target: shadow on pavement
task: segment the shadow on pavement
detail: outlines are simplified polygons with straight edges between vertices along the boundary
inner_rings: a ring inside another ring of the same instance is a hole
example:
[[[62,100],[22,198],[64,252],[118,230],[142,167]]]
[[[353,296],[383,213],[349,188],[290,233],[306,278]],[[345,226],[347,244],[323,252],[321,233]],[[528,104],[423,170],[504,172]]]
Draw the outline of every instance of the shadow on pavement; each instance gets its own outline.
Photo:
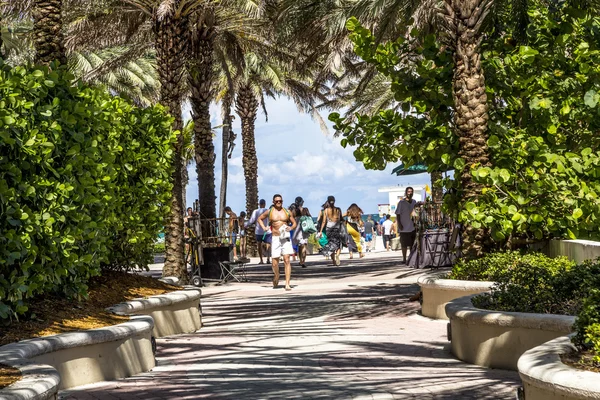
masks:
[[[195,334],[182,335],[158,340],[159,365],[154,371],[116,382],[109,382],[83,390],[62,392],[60,399],[106,399],[298,399],[513,399],[519,380],[516,372],[487,369],[459,362],[449,353],[445,333],[445,323],[415,316],[420,304],[408,300],[418,289],[416,284],[389,281],[413,276],[416,271],[390,264],[390,259],[348,260],[343,267],[324,266],[321,262],[310,260],[306,269],[294,268],[292,280],[355,278],[346,285],[338,280],[336,285],[287,295],[282,291],[271,293],[251,291],[245,294],[233,286],[202,297],[204,327]],[[269,266],[255,265],[248,269],[252,283],[270,282],[272,272]],[[373,278],[388,275],[385,282],[362,280],[367,275]]]

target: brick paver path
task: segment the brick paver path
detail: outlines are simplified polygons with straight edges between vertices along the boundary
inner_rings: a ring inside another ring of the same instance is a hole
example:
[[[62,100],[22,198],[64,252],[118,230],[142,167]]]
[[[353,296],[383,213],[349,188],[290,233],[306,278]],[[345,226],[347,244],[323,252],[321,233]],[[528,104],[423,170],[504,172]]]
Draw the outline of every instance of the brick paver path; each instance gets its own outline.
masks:
[[[341,268],[326,266],[321,256],[310,257],[308,269],[293,267],[292,292],[271,288],[269,267],[255,265],[250,268],[250,282],[203,288],[202,305],[204,326],[198,333],[159,339],[157,355],[158,365],[153,371],[123,380],[90,385],[61,393],[61,399],[248,399],[514,399],[519,380],[516,372],[486,369],[459,362],[450,355],[446,338],[446,322],[430,320],[417,314],[419,303],[407,301],[417,290],[416,279],[425,272],[399,267],[396,253],[371,253],[363,260],[344,260]]]

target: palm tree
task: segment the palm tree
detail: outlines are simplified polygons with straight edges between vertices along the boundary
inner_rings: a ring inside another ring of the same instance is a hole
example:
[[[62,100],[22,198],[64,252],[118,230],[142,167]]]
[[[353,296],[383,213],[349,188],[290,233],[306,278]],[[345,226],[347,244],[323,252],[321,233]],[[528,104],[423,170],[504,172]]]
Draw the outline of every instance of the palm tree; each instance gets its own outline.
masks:
[[[224,217],[225,209],[227,202],[228,165],[228,161],[231,156],[230,149],[233,145],[235,137],[232,127],[233,118],[232,111],[233,99],[228,89],[223,96],[221,102],[221,114],[223,123],[222,130],[222,148],[221,161],[222,165],[221,182],[219,198],[219,217]]]
[[[128,35],[118,30],[133,31],[136,25],[147,19],[143,14],[127,10],[129,23],[120,18],[117,12],[106,14],[105,10],[118,6],[117,0],[63,0],[63,26],[66,57],[69,69],[77,78],[89,83],[103,86],[111,92],[130,99],[141,107],[158,103],[160,88],[156,66],[156,58],[152,43],[151,25],[147,24],[134,35]],[[1,38],[4,43],[4,55],[10,65],[17,65],[33,62],[36,55],[33,40],[33,22],[32,18],[33,2],[25,3],[10,0],[7,6],[2,10],[5,17]],[[115,37],[106,35],[107,26],[111,26],[109,30]]]
[[[199,1],[185,0],[123,0],[138,8],[151,17],[153,31],[155,36],[154,46],[156,54],[158,73],[161,86],[160,95],[160,102],[167,107],[174,119],[173,129],[181,131],[183,127],[181,104],[184,92],[185,63],[188,55],[187,42],[189,35],[189,19],[200,7]],[[176,276],[183,282],[187,282],[188,276],[184,258],[183,223],[182,168],[183,136],[179,135],[175,146],[173,160],[174,169],[173,176],[173,188],[170,206],[170,214],[166,225],[166,258],[163,270],[163,276]]]
[[[188,166],[193,162],[195,149],[193,138],[194,128],[194,123],[190,119],[184,126],[181,134],[183,137],[183,143],[182,160],[183,164],[182,169],[182,204],[186,205],[186,196],[187,198],[186,189],[188,182],[189,184],[189,179]]]
[[[294,60],[297,55],[274,49],[266,52],[247,52],[246,57],[245,67],[240,73],[237,82],[236,112],[240,116],[242,128],[242,160],[244,172],[246,192],[246,209],[249,214],[255,209],[258,203],[258,160],[256,154],[255,124],[258,110],[261,104],[266,117],[265,96],[273,97],[284,96],[289,98],[295,103],[299,110],[306,113],[319,122],[323,131],[327,133],[327,127],[317,110],[317,102],[325,101],[326,97],[312,85],[312,71],[308,70],[302,71]],[[257,249],[253,236],[249,235],[247,239],[247,244],[250,254],[256,254]]]
[[[57,61],[65,65],[67,60],[64,46],[64,41],[62,27],[62,0],[35,0],[33,11],[34,25],[34,41],[36,52],[36,63],[49,65],[52,61]]]
[[[465,162],[465,166],[461,173],[460,178],[463,204],[472,201],[476,201],[483,187],[480,183],[475,182],[471,173],[472,168],[490,165],[489,151],[487,145],[487,123],[489,118],[484,74],[481,65],[481,56],[479,50],[482,37],[480,29],[490,9],[491,0],[445,0],[447,31],[449,42],[454,51],[454,59],[455,65],[453,81],[453,94],[455,107],[454,118],[454,123],[459,139],[459,155]],[[470,259],[482,255],[485,238],[485,232],[481,229],[477,229],[471,226],[467,226],[463,238],[463,254]]]
[[[255,123],[259,105],[258,97],[254,90],[262,88],[253,87],[252,82],[247,82],[240,86],[237,92],[235,107],[238,114],[241,120],[242,142],[242,163],[244,172],[246,193],[246,210],[251,213],[258,204],[258,159],[256,154],[255,137]]]
[[[210,107],[213,97],[213,66],[214,62],[213,57],[215,34],[215,12],[213,7],[207,7],[194,16],[195,20],[191,38],[191,50],[187,68],[188,72],[188,82],[191,94],[190,101],[192,108],[192,118],[194,123],[195,160],[198,179],[199,198],[199,211],[201,218],[210,219],[216,218],[215,173],[215,158],[213,136],[210,120]]]

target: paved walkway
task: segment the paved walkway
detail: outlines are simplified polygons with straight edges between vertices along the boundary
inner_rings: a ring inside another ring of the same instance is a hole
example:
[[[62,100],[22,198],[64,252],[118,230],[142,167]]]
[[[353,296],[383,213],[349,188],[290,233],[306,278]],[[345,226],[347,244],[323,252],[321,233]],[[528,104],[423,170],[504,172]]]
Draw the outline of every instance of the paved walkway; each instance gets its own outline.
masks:
[[[250,282],[203,288],[203,328],[195,334],[159,339],[157,355],[158,365],[153,371],[123,380],[90,385],[61,393],[61,399],[212,399],[514,399],[519,380],[516,372],[486,369],[462,363],[451,357],[446,338],[446,322],[432,320],[417,315],[418,303],[407,301],[417,290],[416,279],[425,272],[405,268],[397,264],[398,253],[370,253],[362,260],[348,260],[344,256],[340,268],[328,266],[321,256],[309,257],[308,268],[293,267],[292,292],[272,288],[270,268],[253,264],[250,269]]]

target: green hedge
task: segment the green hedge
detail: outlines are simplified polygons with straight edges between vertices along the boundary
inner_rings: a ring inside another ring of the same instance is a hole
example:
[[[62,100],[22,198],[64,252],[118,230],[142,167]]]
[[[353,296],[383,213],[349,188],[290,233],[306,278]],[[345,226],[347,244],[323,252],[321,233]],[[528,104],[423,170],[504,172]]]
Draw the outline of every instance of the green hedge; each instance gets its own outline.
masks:
[[[580,310],[585,299],[594,288],[600,289],[600,262],[587,261],[578,265],[564,257],[551,258],[541,253],[524,254],[514,251],[488,254],[482,258],[465,262],[460,260],[454,267],[448,278],[471,280],[487,280],[495,282],[490,294],[484,294],[473,298],[473,304],[479,307],[492,310],[522,312],[565,314],[574,315]]]
[[[174,135],[170,128],[171,120],[160,106],[143,110],[98,88],[73,83],[75,78],[62,68],[54,68],[50,73],[46,68],[10,67],[0,62],[0,319],[12,318],[27,311],[27,299],[48,292],[59,292],[72,297],[85,296],[89,278],[100,273],[101,266],[143,266],[153,241],[161,227],[171,186],[169,181],[171,152]]]
[[[518,279],[518,273],[524,270],[528,270],[539,268],[553,274],[559,271],[568,270],[576,264],[565,257],[550,258],[540,253],[524,254],[518,251],[508,251],[487,254],[480,258],[468,261],[460,260],[455,264],[448,276],[449,279],[484,281],[509,281],[512,279]]]
[[[574,326],[576,333],[573,339],[573,343],[580,349],[590,349],[595,355],[593,361],[600,366],[600,288],[591,290],[589,295],[585,300],[582,309],[578,315]]]

